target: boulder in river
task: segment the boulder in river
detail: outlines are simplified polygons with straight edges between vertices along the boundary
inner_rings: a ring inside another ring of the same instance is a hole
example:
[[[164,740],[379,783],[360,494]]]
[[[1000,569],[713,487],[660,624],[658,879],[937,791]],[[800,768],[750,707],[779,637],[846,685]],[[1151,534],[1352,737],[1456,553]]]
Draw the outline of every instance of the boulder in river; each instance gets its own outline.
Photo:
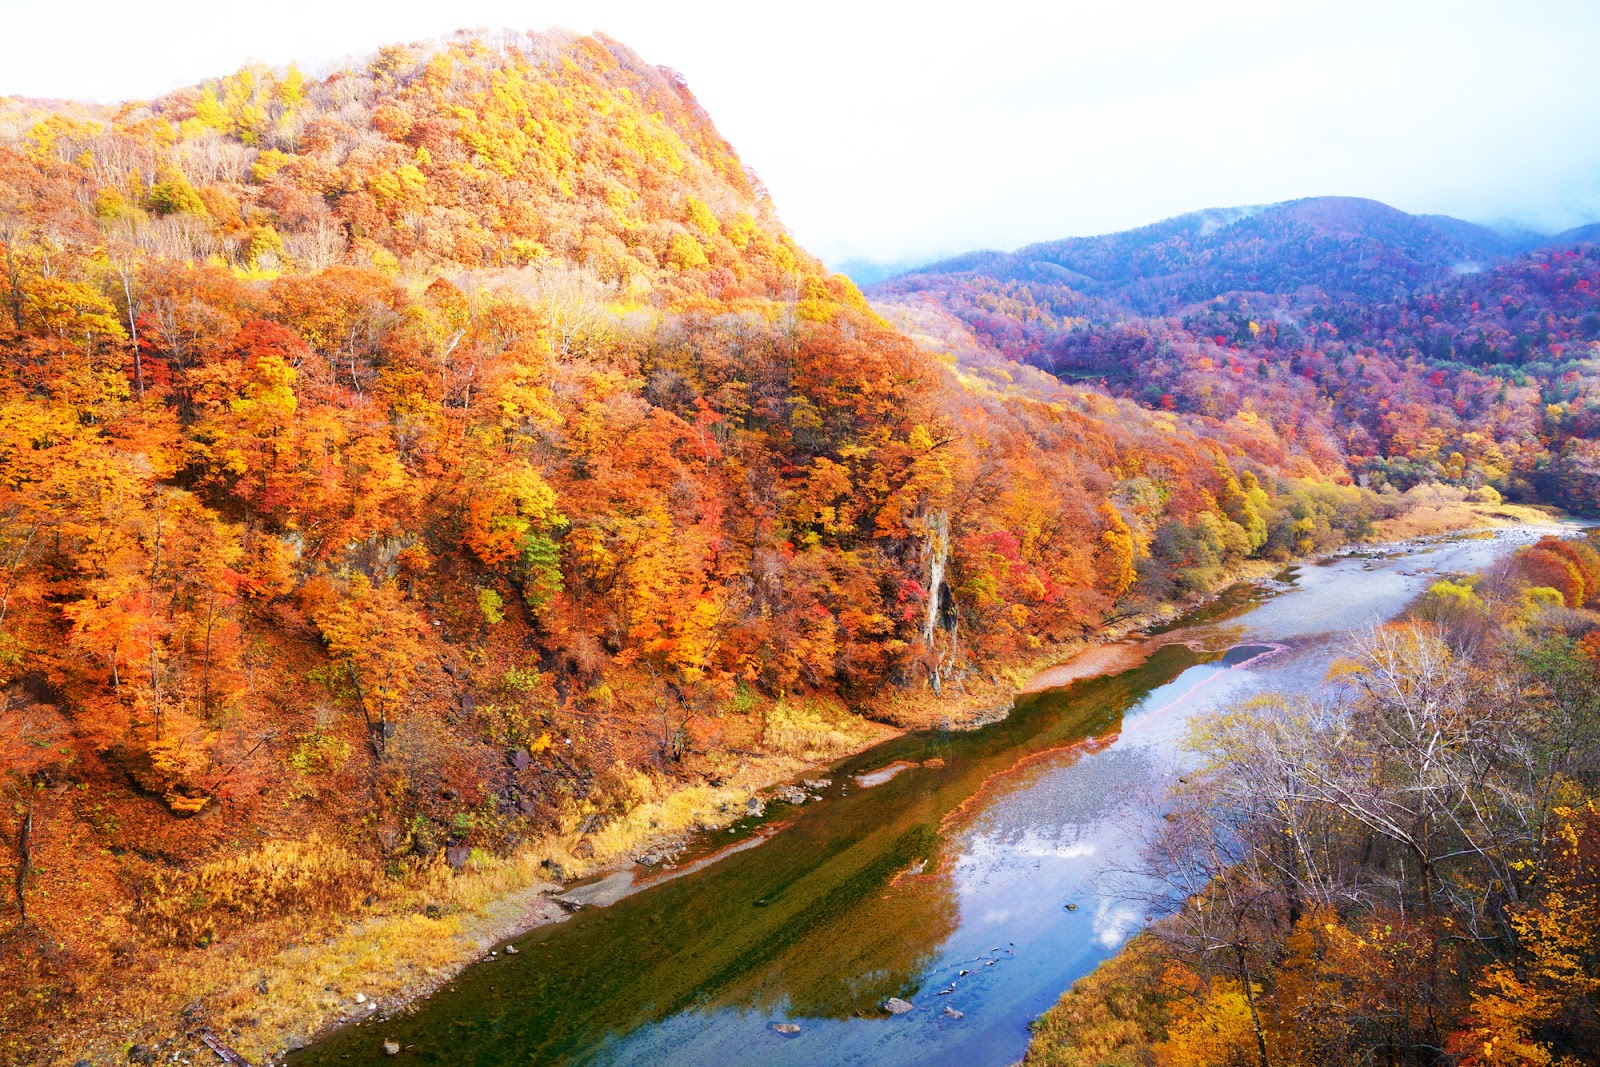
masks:
[[[750,797],[746,803],[746,814],[751,817],[761,817],[764,813],[764,805],[761,800],[755,797]]]
[[[797,1024],[785,1022],[771,1024],[771,1028],[778,1033],[786,1035],[791,1035],[801,1033],[801,1027]]]
[[[827,778],[821,778],[819,779],[802,779],[802,785],[807,789],[816,792],[824,791],[832,786],[832,780]]]
[[[953,1019],[960,1019],[964,1017],[963,1013],[951,1007],[946,1006],[943,1012],[944,1016]]]
[[[386,1055],[394,1056],[398,1054],[401,1050],[400,1044],[392,1040],[386,1040],[383,1044],[383,1050]]]
[[[904,1014],[913,1010],[914,1005],[910,1002],[897,997],[890,997],[883,1003],[883,1009],[890,1014],[896,1016]]]
[[[807,793],[799,787],[791,785],[787,785],[777,788],[775,796],[779,799],[792,805],[803,805],[809,798]]]
[[[636,862],[645,866],[658,866],[674,862],[682,849],[682,844],[675,842],[667,842],[640,853],[634,857]]]

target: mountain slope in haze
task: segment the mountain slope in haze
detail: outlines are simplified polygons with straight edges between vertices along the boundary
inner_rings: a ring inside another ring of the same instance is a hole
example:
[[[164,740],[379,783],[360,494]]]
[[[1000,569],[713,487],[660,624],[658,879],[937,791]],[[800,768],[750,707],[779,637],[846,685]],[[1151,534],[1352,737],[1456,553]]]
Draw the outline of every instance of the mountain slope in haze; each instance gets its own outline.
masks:
[[[1138,314],[1168,313],[1195,302],[1236,291],[1270,294],[1295,300],[1388,299],[1459,272],[1475,270],[1537,246],[1544,240],[1529,234],[1508,235],[1444,216],[1413,216],[1375,201],[1323,196],[1260,207],[1205,210],[1126,232],[1034,244],[1013,253],[977,252],[936,263],[874,287],[874,295],[887,298],[985,279],[1028,287],[1037,301],[1101,316],[1122,309]],[[1052,289],[1067,288],[1082,299],[1075,304]]]
[[[1547,248],[1518,253],[1531,235],[1502,236],[1457,220],[1410,216],[1368,201],[1311,199],[1248,212],[1205,212],[1125,234],[1035,246],[1009,258],[981,253],[948,262],[949,273],[908,276],[871,289],[883,306],[936,307],[959,318],[995,352],[1076,381],[1093,381],[1151,407],[1226,419],[1244,416],[1317,423],[1363,480],[1398,489],[1439,481],[1592,512],[1600,508],[1595,441],[1600,420],[1600,288],[1592,226],[1538,241]],[[1029,280],[1072,267],[1071,280]]]
[[[903,274],[911,273],[918,269],[923,261],[881,262],[859,258],[852,258],[838,262],[837,271],[848,277],[860,287],[872,285]]]
[[[1360,536],[1397,505],[1350,486],[1337,440],[1308,412],[1270,423],[1147,409],[1098,389],[1064,386],[996,357],[946,314],[899,315],[915,342],[792,242],[762,191],[677,77],[606,38],[506,33],[395,47],[320,79],[256,67],[157,99],[104,106],[0,101],[0,726],[5,854],[19,888],[0,905],[0,1058],[121,1057],[127,1044],[204,1021],[248,1052],[266,1053],[337,1013],[330,982],[415,981],[408,954],[477,953],[449,908],[546,877],[628,857],[647,835],[729,822],[761,783],[858,747],[881,732],[856,712],[902,723],[936,723],[1009,694],[1004,675],[1118,616],[1207,590],[1245,556],[1283,558]],[[371,934],[353,957],[316,955],[357,914]]]

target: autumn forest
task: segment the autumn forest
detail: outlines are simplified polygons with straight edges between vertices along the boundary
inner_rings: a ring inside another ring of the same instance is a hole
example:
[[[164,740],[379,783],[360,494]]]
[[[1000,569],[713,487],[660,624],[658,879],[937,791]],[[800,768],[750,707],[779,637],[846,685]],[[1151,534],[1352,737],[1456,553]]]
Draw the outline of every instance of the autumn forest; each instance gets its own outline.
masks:
[[[958,724],[1006,702],[1017,683],[1119,625],[1165,619],[1237,579],[1345,545],[1419,531],[1418,511],[1461,524],[1535,505],[1600,514],[1600,250],[1585,232],[1533,241],[1359,201],[1319,200],[949,261],[862,290],[806,252],[679,76],[603,36],[505,33],[389,48],[320,76],[256,65],[153,100],[97,105],[0,97],[0,872],[0,1063],[112,1062],[192,1023],[192,1010],[252,1056],[330,1015],[311,976],[275,1016],[259,969],[298,940],[387,921],[400,959],[474,907],[550,876],[604,871],[661,832],[720,827],[744,812],[745,796],[898,731]],[[1480,582],[1436,587],[1407,623],[1353,656],[1342,704],[1242,711],[1196,741],[1215,774],[1179,803],[1182,830],[1158,844],[1190,880],[1176,925],[1138,942],[1112,999],[1124,1036],[1062,1063],[1578,1063],[1595,1029],[1597,944],[1556,936],[1595,911],[1600,559],[1586,541],[1547,538]],[[1352,812],[1362,765],[1315,796],[1263,794],[1298,764],[1337,765],[1349,737],[1426,781],[1449,826],[1418,847]],[[1419,770],[1400,741],[1409,714],[1456,733],[1458,762]],[[1307,1010],[1337,984],[1362,1021],[1261,1022]],[[1281,861],[1277,839],[1320,850],[1314,872]],[[1514,1056],[1475,1052],[1491,1032],[1522,1043]],[[1516,1029],[1511,1003],[1539,1004],[1538,1027]]]

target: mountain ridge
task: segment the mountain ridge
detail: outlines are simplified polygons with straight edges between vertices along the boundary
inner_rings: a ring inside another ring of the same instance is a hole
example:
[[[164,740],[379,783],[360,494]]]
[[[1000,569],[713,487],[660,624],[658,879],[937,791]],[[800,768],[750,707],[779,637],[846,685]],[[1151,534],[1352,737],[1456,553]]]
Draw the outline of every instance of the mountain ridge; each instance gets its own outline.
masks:
[[[1317,290],[1329,297],[1388,298],[1464,269],[1476,269],[1538,248],[1559,245],[1583,229],[1547,236],[1522,231],[1506,232],[1446,216],[1409,214],[1377,201],[1353,197],[1312,197],[1259,206],[1206,209],[1111,234],[1038,242],[1009,253],[977,251],[933,262],[869,287],[875,295],[899,293],[932,284],[925,280],[948,276],[980,276],[1002,281],[1066,286],[1085,298],[1143,314],[1167,311],[1232,291],[1257,291],[1286,297]]]
[[[1590,514],[1600,506],[1594,467],[1600,317],[1595,226],[1540,238],[1534,251],[1514,251],[1537,238],[1403,213],[1373,202],[1340,199],[1289,202],[1261,212],[1198,213],[1108,238],[1039,244],[1006,261],[978,255],[946,261],[947,273],[928,271],[869,288],[878,305],[936,309],[956,317],[997,354],[1164,409],[1228,418],[1283,418],[1312,404],[1327,405],[1318,420],[1363,482],[1403,490],[1425,482],[1455,483],[1470,491],[1485,484],[1521,500],[1554,503]],[[1096,278],[1063,266],[1101,269]]]

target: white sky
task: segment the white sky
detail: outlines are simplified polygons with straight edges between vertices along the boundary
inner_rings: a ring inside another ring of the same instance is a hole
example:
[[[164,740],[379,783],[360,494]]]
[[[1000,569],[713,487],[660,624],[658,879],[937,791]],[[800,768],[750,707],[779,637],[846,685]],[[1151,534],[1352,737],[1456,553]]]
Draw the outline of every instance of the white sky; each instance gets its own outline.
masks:
[[[894,261],[1127,228],[1190,210],[1327,194],[1371,196],[1407,210],[1557,229],[1600,218],[1600,3],[1595,0],[1279,0],[1082,0],[888,3],[811,0],[780,4],[702,0],[440,0],[230,2],[226,0],[0,0],[0,93],[110,100],[147,96],[234,70],[249,58],[315,69],[340,57],[472,26],[601,30],[683,74],[724,133],[769,186],[781,214],[804,245],[833,263],[852,257]]]

